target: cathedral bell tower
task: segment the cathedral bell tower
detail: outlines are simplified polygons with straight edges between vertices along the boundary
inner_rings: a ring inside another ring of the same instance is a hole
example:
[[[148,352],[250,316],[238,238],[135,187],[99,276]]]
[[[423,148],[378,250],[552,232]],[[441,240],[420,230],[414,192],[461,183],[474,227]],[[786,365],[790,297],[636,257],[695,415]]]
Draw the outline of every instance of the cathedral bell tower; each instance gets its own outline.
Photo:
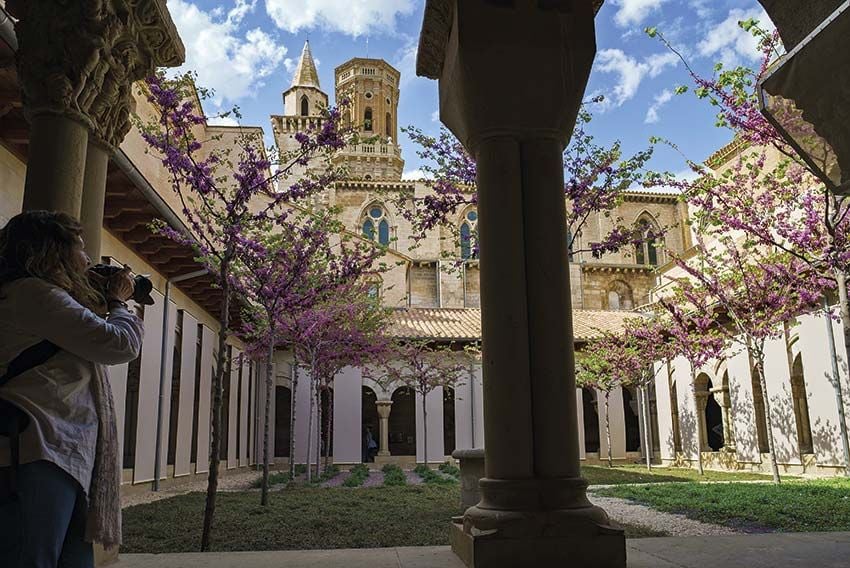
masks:
[[[339,153],[335,159],[347,166],[351,179],[397,181],[401,179],[404,163],[398,143],[398,110],[400,73],[385,61],[380,59],[354,58],[335,68],[335,91],[337,104],[346,99],[350,102],[343,114],[343,121],[354,126],[360,131],[363,142],[347,148]]]

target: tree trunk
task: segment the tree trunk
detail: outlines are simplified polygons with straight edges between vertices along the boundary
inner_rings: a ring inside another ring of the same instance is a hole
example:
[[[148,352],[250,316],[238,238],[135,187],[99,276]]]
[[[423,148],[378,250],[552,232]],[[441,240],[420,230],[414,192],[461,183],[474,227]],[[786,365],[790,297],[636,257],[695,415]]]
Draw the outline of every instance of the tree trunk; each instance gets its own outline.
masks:
[[[612,449],[612,444],[610,428],[609,402],[610,390],[605,391],[605,402],[604,406],[606,439],[607,447],[607,462],[609,468],[613,468]]]
[[[423,422],[423,454],[425,467],[428,467],[428,431],[427,414],[426,395],[422,395],[422,400]]]
[[[702,442],[701,419],[698,413],[699,404],[698,406],[696,387],[696,366],[692,363],[690,363],[691,369],[691,390],[693,403],[697,412],[694,417],[696,428],[696,447],[698,471],[699,475],[704,475],[704,469],[702,451]]]
[[[310,388],[309,397],[310,402],[309,409],[307,437],[306,468],[306,475],[308,484],[311,480],[312,466],[311,458],[313,426],[313,419],[315,399],[313,395],[313,389],[314,381],[312,375],[312,370],[309,379]]]
[[[296,395],[298,383],[299,364],[293,348],[293,370],[294,368],[292,383],[290,406],[291,407],[289,437],[289,464],[290,480],[294,481],[295,477],[295,436],[296,400]]]
[[[269,464],[270,466],[269,440],[271,400],[274,395],[274,383],[273,368],[275,347],[274,336],[275,337],[273,325],[270,334],[272,339],[269,348],[266,373],[266,394],[264,416],[263,443],[263,471],[261,491],[261,506],[268,506]]]
[[[331,443],[333,439],[333,417],[334,399],[332,390],[328,389],[328,398],[329,402],[327,415],[325,419],[326,426],[325,455],[324,467],[327,469],[330,460],[331,450]]]
[[[218,478],[220,458],[222,419],[223,377],[227,358],[226,353],[226,342],[229,325],[229,314],[230,302],[228,277],[220,278],[222,295],[220,320],[221,325],[218,337],[218,351],[216,365],[216,370],[213,382],[213,395],[211,421],[211,441],[209,471],[201,543],[201,553],[209,550],[212,526],[215,513]],[[220,268],[220,274],[227,275],[229,270],[229,261],[226,257],[222,262]]]
[[[834,386],[839,418],[839,429],[842,442],[844,457],[844,475],[850,477],[850,440],[848,440],[848,433],[841,381],[841,375],[838,369],[837,356],[835,352],[834,337],[832,333],[832,322],[828,318],[827,323],[830,327],[830,333],[834,372],[833,387]],[[850,365],[850,301],[848,301],[848,295],[846,277],[843,271],[839,269],[834,271],[838,287],[838,295],[841,321],[844,338],[845,360]]]
[[[772,416],[764,371],[764,356],[763,349],[758,349],[756,356],[756,363],[758,378],[761,388],[765,414],[765,419],[769,449],[769,455],[771,463],[773,482],[779,485],[780,481],[780,476],[776,457],[773,430]]]
[[[648,387],[638,387],[638,391],[640,395],[639,406],[639,413],[642,424],[643,432],[643,437],[642,444],[644,447],[646,465],[648,470],[652,469],[651,461],[652,457],[651,437],[649,429],[650,425],[648,402]]]
[[[320,383],[316,383],[316,406],[317,410],[316,431],[316,447],[315,470],[315,476],[317,480],[320,476],[320,465],[322,453],[321,451],[322,437],[322,424],[323,416],[321,400],[322,387]]]

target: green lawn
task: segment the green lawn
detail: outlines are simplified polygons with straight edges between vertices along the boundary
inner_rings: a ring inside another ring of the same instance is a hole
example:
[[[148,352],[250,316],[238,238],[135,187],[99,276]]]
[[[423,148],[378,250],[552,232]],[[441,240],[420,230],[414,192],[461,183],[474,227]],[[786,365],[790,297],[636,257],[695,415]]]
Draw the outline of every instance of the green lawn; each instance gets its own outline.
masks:
[[[223,493],[218,494],[212,549],[219,551],[279,550],[449,545],[449,520],[460,512],[459,484],[449,485],[387,486],[368,488],[322,488],[301,486],[289,490],[271,493],[269,508],[259,506],[259,492]],[[135,506],[124,510],[124,543],[121,552],[132,553],[190,552],[198,550],[203,516],[204,493],[192,493],[148,504]],[[659,535],[639,527],[625,526],[627,538]]]
[[[654,483],[677,482],[706,481],[734,481],[757,480],[770,481],[771,477],[767,475],[745,472],[725,472],[705,470],[703,477],[694,469],[659,467],[654,467],[650,473],[644,465],[625,465],[612,468],[601,466],[582,466],[582,473],[591,485],[615,485],[637,483]]]
[[[726,525],[752,532],[771,531],[850,531],[850,479],[831,479],[830,480],[786,481],[780,485],[766,484],[698,484],[690,483],[649,486],[628,486],[608,488],[596,491],[601,495],[626,498],[640,502],[659,510],[685,514],[689,517],[703,521]]]

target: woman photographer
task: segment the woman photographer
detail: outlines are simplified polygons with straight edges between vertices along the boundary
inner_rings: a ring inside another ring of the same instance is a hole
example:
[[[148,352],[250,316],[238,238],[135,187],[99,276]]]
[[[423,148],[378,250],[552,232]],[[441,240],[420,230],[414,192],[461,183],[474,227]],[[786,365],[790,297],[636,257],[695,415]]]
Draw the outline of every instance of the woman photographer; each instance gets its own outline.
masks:
[[[86,274],[90,261],[84,250],[80,224],[67,214],[33,210],[13,217],[0,232],[0,376],[10,377],[9,365],[19,370],[22,352],[40,343],[56,351],[45,362],[23,364],[26,369],[0,386],[1,411],[7,419],[15,409],[26,423],[17,439],[19,465],[15,467],[11,458],[12,435],[0,436],[0,566],[51,568],[58,566],[80,568],[93,566],[92,541],[111,547],[121,542],[119,486],[120,470],[114,406],[105,367],[126,362],[138,357],[142,341],[142,322],[128,310],[125,301],[131,296],[134,285],[127,269],[105,281],[106,298],[92,287]]]

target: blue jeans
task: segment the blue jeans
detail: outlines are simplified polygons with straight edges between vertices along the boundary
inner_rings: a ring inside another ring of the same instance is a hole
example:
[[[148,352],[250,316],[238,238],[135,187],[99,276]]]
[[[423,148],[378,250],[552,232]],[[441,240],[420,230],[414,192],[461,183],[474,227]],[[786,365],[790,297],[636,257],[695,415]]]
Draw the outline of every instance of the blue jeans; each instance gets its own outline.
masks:
[[[17,498],[9,493],[9,468],[0,468],[0,565],[4,568],[94,568],[92,544],[84,541],[87,501],[84,493],[78,482],[57,466],[47,461],[39,461],[19,466],[17,478]]]

